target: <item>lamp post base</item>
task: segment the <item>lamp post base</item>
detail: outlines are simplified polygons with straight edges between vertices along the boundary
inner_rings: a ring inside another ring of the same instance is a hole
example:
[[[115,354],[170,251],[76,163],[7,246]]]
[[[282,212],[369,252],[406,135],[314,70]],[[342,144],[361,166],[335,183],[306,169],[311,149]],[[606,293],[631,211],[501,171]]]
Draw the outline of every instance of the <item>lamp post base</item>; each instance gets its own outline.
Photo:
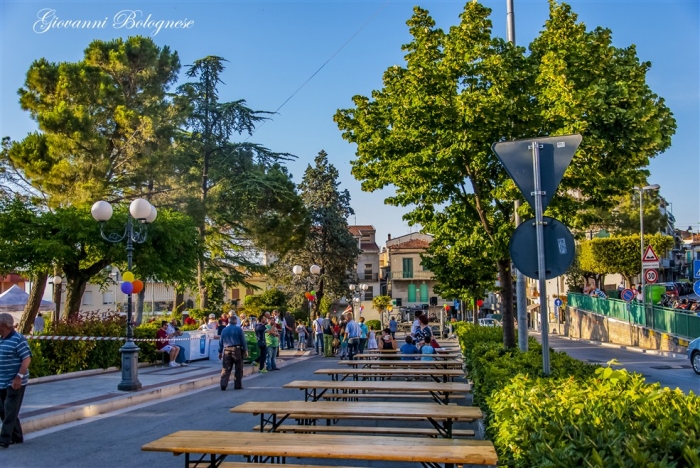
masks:
[[[140,350],[136,344],[132,341],[127,341],[121,349],[122,379],[118,386],[118,390],[123,391],[137,391],[141,389],[142,385],[138,379],[138,353]]]

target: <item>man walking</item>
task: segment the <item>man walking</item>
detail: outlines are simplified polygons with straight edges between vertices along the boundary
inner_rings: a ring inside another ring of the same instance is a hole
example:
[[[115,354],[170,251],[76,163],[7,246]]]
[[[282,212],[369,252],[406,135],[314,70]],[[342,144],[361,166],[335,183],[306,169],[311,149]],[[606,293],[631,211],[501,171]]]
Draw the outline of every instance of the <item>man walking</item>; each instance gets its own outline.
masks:
[[[367,327],[364,322],[365,318],[360,316],[358,325],[361,331],[359,343],[359,353],[362,354],[364,350],[367,343],[367,339],[369,331]]]
[[[23,444],[23,434],[19,418],[19,413],[29,376],[28,368],[31,360],[31,352],[25,338],[15,331],[12,314],[0,313],[0,420],[1,424],[0,431],[0,448],[7,448],[12,444]]]
[[[322,353],[324,348],[323,329],[323,320],[320,314],[317,314],[314,322],[313,323],[314,334],[315,340],[315,349],[316,355],[319,355],[321,351]]]
[[[259,366],[258,373],[266,373],[267,371],[265,368],[267,357],[266,330],[267,321],[267,317],[263,315],[260,319],[256,324],[254,329],[256,337],[259,350],[258,362]]]
[[[247,354],[247,345],[244,334],[237,322],[237,317],[232,316],[229,320],[229,325],[225,327],[220,337],[219,344],[219,359],[223,359],[223,367],[221,375],[220,385],[222,391],[226,390],[233,367],[234,369],[234,390],[242,389],[243,359]]]
[[[395,335],[397,330],[397,323],[395,319],[396,318],[392,316],[390,319],[389,323],[389,327],[392,338],[395,339]]]
[[[287,340],[286,345],[288,349],[294,349],[294,335],[296,328],[295,320],[289,311],[285,313],[284,319],[282,325],[285,329],[286,339]]]
[[[345,334],[348,344],[348,356],[349,360],[354,360],[354,355],[358,352],[360,337],[361,333],[359,325],[353,320],[353,316],[352,312],[346,312],[343,314],[347,322],[345,326]]]
[[[323,335],[323,341],[324,357],[333,357],[333,335],[332,322],[330,317],[330,313],[326,313],[326,317],[323,321],[322,325]]]

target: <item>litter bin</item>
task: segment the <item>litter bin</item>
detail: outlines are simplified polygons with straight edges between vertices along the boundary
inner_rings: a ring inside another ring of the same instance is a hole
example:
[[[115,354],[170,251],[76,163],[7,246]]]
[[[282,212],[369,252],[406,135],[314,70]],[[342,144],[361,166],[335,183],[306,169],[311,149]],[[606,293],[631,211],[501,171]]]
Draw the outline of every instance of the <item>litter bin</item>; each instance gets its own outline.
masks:
[[[206,331],[188,331],[183,333],[182,338],[189,338],[188,340],[178,341],[177,343],[184,347],[185,357],[186,361],[191,361],[209,358],[209,351],[210,333]]]
[[[248,357],[246,358],[246,362],[252,362],[258,359],[260,351],[257,344],[257,339],[254,331],[245,331],[244,333],[248,349]]]

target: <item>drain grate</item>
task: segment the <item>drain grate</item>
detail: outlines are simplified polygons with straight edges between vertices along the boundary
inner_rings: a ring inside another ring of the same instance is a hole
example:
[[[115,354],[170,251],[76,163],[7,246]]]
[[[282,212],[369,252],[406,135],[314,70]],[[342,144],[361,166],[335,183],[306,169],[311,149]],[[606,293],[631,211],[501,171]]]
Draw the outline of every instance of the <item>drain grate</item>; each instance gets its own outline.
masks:
[[[649,366],[653,369],[660,370],[683,369],[692,369],[692,365],[662,365],[660,366]]]

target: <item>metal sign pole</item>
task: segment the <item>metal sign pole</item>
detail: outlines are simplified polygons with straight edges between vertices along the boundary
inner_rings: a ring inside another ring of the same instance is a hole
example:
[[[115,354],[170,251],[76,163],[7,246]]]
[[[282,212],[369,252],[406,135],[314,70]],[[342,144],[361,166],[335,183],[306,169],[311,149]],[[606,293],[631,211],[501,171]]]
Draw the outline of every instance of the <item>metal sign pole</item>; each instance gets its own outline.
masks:
[[[540,146],[537,142],[531,142],[534,179],[534,203],[536,236],[538,264],[538,276],[540,295],[541,338],[543,361],[543,372],[545,376],[550,376],[550,361],[548,339],[548,314],[545,271],[546,267],[544,238],[543,227],[544,222],[543,219],[542,196],[547,195],[542,191],[541,184],[541,175],[539,150]]]

